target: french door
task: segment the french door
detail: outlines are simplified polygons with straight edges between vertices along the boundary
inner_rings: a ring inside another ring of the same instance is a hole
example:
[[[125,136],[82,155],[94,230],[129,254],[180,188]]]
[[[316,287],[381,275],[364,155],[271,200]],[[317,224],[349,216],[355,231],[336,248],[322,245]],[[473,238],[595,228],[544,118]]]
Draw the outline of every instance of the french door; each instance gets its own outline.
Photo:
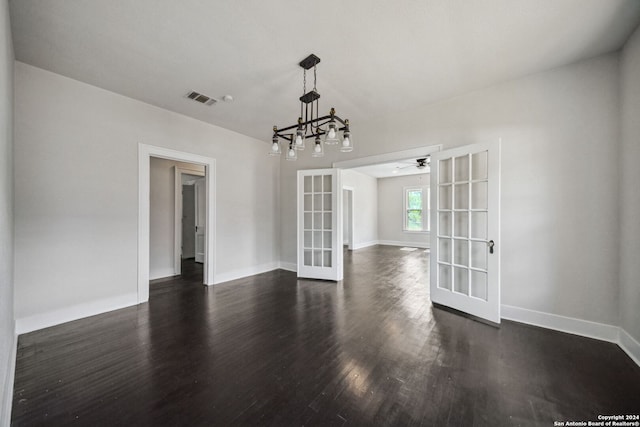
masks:
[[[320,169],[316,170],[298,170],[297,181],[297,273],[299,277],[337,281],[342,280],[343,274],[342,229],[341,213],[342,205],[340,174],[339,169]]]
[[[453,308],[495,323],[500,323],[500,214],[499,210],[500,174],[500,143],[496,141],[460,147],[431,154],[431,202],[432,210],[431,227],[430,294],[432,302]]]

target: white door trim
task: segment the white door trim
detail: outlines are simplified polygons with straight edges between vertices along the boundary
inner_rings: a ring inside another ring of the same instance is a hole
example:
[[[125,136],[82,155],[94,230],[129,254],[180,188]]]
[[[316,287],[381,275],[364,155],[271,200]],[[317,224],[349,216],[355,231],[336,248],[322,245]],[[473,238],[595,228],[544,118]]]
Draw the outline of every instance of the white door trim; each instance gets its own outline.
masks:
[[[147,302],[149,297],[149,246],[150,224],[150,159],[154,157],[183,162],[199,164],[205,166],[207,193],[206,234],[205,250],[206,254],[203,282],[207,285],[212,285],[215,281],[215,247],[214,243],[215,229],[215,214],[216,210],[215,197],[215,159],[207,157],[166,148],[139,143],[138,148],[138,261],[138,303]]]
[[[442,150],[442,144],[437,144],[412,149],[387,153],[378,155],[363,157],[351,160],[342,161],[333,163],[332,168],[348,169],[362,166],[366,166],[387,163],[399,160],[405,160],[409,158],[414,158],[425,157],[431,154]]]
[[[182,184],[182,174],[200,176],[205,176],[205,173],[196,169],[189,169],[184,167],[176,166],[174,174],[175,178],[175,185],[174,206],[175,210],[174,217],[174,275],[181,275],[181,257],[182,253],[181,249],[182,243],[182,221],[183,207]]]

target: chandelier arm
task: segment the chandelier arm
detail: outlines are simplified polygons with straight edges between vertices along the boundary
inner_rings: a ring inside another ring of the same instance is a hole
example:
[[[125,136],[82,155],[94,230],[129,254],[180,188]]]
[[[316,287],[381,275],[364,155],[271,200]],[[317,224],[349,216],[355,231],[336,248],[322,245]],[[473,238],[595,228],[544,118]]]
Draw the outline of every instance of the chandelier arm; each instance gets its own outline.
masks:
[[[274,135],[277,136],[277,137],[287,141],[287,142],[292,143],[294,140],[294,136],[290,134],[282,134],[278,133]]]
[[[327,120],[317,126],[322,126],[330,121],[332,115],[327,115],[320,117],[305,121],[301,124],[305,127],[313,123],[319,122],[325,120]],[[298,123],[290,126],[278,129],[277,133],[279,134],[284,131],[290,130],[298,127]],[[333,118],[340,123],[345,124],[345,121],[337,116],[338,115],[333,115]],[[344,130],[344,126],[337,129],[340,130]]]

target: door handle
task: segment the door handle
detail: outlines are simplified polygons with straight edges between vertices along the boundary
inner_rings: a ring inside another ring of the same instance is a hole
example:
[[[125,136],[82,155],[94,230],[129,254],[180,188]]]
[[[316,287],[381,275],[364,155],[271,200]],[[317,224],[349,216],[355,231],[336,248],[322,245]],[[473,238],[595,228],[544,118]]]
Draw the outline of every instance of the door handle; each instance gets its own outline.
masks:
[[[488,241],[489,253],[492,254],[494,253],[494,249],[495,243],[493,240]]]

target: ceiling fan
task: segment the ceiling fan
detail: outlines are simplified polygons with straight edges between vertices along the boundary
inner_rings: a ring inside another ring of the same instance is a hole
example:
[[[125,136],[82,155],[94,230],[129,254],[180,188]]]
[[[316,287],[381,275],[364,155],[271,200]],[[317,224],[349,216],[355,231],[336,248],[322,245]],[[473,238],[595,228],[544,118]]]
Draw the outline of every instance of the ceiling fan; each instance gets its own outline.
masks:
[[[430,166],[430,157],[426,157],[422,158],[417,158],[414,163],[413,160],[409,165],[396,168],[399,170],[405,169],[406,168],[415,167],[418,169],[424,169],[429,166]]]

